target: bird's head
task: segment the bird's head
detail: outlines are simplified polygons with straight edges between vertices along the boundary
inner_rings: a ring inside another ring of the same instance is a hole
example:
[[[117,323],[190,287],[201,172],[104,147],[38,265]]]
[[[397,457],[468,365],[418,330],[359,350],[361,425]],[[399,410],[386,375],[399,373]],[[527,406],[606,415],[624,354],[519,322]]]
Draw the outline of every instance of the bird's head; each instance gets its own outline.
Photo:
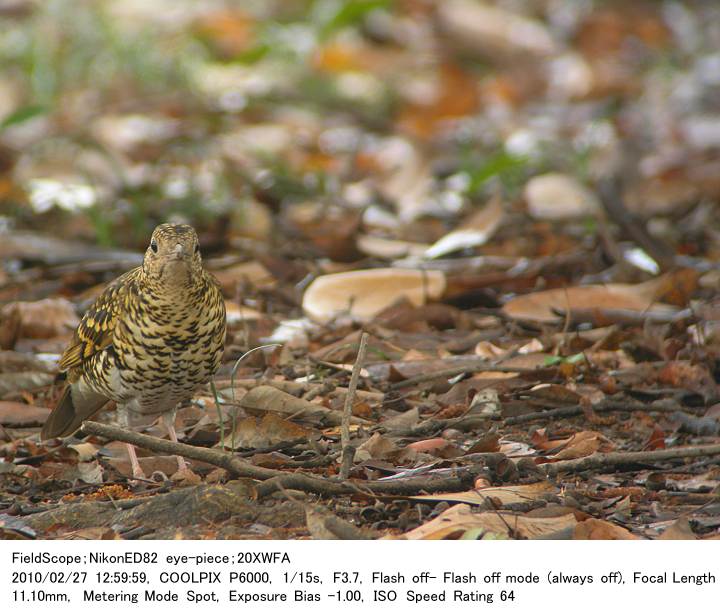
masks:
[[[158,225],[153,232],[149,245],[144,255],[143,268],[145,275],[165,286],[182,286],[191,282],[194,276],[198,275],[202,270],[202,262],[197,234],[191,226],[183,224],[168,224]]]

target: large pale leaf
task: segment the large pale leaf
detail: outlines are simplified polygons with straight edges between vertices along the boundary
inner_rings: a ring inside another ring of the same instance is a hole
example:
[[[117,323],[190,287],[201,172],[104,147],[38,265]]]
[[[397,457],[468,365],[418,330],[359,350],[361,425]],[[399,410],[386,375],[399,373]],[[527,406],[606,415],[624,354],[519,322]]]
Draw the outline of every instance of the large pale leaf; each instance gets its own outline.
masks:
[[[570,310],[615,309],[622,309],[639,312],[651,311],[673,313],[674,309],[667,305],[654,302],[658,288],[657,281],[635,285],[623,284],[593,285],[545,290],[516,297],[506,303],[503,310],[509,317],[520,320],[547,322],[558,322],[561,318],[560,313]]]
[[[413,270],[397,268],[380,268],[371,270],[362,270],[325,275],[318,278],[309,286],[303,298],[303,309],[308,316],[320,322],[327,322],[340,315],[344,314],[360,321],[367,321],[394,303],[404,298],[416,306],[421,306],[429,300],[436,300],[441,297],[446,287],[445,275],[441,272],[429,270]]]

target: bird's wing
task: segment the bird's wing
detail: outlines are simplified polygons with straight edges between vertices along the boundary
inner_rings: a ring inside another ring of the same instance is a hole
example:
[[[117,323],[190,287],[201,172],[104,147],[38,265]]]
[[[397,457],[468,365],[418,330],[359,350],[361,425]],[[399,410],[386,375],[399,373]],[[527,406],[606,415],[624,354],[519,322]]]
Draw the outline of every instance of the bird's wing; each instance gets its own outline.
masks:
[[[114,331],[118,316],[122,312],[125,301],[134,281],[142,270],[140,266],[119,277],[111,283],[95,301],[83,317],[75,333],[72,341],[61,357],[59,367],[61,371],[66,371],[81,367],[87,359],[111,345],[113,341]]]

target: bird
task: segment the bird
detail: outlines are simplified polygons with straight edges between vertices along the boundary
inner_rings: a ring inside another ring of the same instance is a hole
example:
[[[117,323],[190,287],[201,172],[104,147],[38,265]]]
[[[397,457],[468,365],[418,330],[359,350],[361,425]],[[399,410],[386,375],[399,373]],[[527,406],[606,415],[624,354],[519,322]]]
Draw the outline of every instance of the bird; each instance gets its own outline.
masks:
[[[82,317],[70,343],[59,360],[59,369],[66,374],[66,385],[61,397],[42,428],[41,440],[69,436],[110,401],[116,402],[118,424],[124,427],[136,427],[160,417],[172,441],[177,442],[174,420],[178,404],[188,399],[202,386],[208,383],[218,368],[223,354],[226,331],[225,303],[218,282],[203,266],[197,234],[191,225],[166,223],[158,225],[153,232],[141,265],[120,276],[110,283]],[[134,447],[126,444],[134,478],[144,478]],[[187,468],[184,459],[178,455],[179,471]]]

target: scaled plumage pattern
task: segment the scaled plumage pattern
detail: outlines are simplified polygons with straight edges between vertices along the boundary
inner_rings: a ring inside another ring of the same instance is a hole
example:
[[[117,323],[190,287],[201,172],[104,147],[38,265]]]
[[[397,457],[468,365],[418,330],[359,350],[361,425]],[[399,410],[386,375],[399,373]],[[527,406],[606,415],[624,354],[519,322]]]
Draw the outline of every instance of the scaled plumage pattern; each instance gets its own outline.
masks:
[[[41,434],[42,439],[67,436],[75,432],[83,422],[98,411],[110,400],[117,402],[119,422],[126,426],[138,423],[138,419],[162,416],[171,438],[176,441],[174,418],[176,406],[209,381],[219,366],[223,349],[226,327],[225,304],[217,282],[203,267],[196,233],[190,225],[162,224],[155,229],[141,265],[113,281],[85,314],[60,362],[60,370],[67,372],[68,384],[61,399],[46,421]],[[134,475],[142,476],[134,449],[128,445]]]

